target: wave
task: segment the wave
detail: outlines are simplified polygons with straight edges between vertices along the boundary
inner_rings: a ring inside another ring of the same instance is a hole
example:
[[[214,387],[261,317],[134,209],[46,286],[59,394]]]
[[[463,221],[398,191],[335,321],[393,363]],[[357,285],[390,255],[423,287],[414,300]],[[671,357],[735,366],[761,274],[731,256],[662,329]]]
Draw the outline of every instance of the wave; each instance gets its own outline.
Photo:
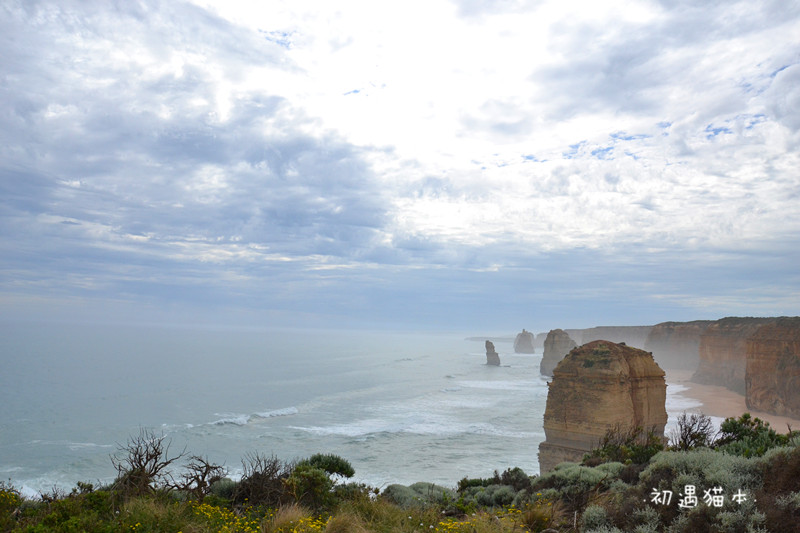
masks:
[[[208,425],[232,425],[243,426],[253,421],[268,419],[278,417],[290,416],[298,413],[300,411],[295,407],[290,407],[251,414],[230,414],[226,413],[218,414],[221,418],[213,422]]]
[[[32,445],[42,445],[49,446],[47,445],[65,446],[73,451],[82,449],[105,448],[112,448],[115,446],[111,444],[100,444],[89,442],[74,442],[62,440],[53,441],[47,440],[34,440],[29,442]]]
[[[501,437],[526,439],[539,437],[544,438],[544,432],[526,431],[511,431],[499,428],[489,423],[464,423],[443,421],[436,416],[428,420],[414,421],[388,421],[380,419],[366,419],[349,424],[326,426],[312,426],[306,427],[292,426],[292,428],[319,436],[339,436],[353,438],[368,438],[383,435],[392,435],[403,434],[437,436],[442,437],[462,435],[488,435]]]
[[[539,381],[502,380],[490,381],[469,380],[465,381],[458,382],[462,387],[489,390],[520,391],[534,391],[535,389],[543,387],[543,382]]]

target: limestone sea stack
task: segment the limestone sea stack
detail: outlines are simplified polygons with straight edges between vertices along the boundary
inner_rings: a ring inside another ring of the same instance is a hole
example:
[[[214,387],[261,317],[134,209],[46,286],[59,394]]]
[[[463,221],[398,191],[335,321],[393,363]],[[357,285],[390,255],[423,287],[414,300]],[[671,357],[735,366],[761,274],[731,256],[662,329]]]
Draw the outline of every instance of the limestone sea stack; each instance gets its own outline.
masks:
[[[638,427],[663,437],[667,416],[665,407],[666,395],[665,373],[656,363],[649,352],[599,339],[574,349],[555,367],[549,387],[544,419],[545,441],[540,444],[539,452],[540,472],[545,473],[564,461],[579,462],[585,454],[598,444],[609,429],[617,428],[623,431]]]
[[[500,361],[499,354],[495,350],[494,344],[491,341],[487,340],[485,342],[486,351],[487,365],[500,366]]]
[[[748,338],[746,345],[746,406],[751,409],[794,418],[800,418],[800,317],[782,317],[760,327]]]
[[[548,376],[552,376],[556,366],[564,357],[568,353],[578,346],[565,331],[560,329],[556,329],[549,332],[544,342],[544,351],[540,366],[540,374]]]
[[[515,353],[520,353],[533,354],[535,350],[534,347],[534,337],[532,333],[527,331],[523,328],[522,332],[517,335],[514,342],[514,349]]]

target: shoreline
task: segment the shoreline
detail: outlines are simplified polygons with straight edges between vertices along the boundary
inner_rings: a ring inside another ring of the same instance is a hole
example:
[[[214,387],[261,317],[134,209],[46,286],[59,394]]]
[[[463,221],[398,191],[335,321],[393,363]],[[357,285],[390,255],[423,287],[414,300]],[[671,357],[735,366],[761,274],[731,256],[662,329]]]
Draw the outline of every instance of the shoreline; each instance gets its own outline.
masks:
[[[787,433],[790,427],[795,430],[800,429],[800,420],[778,415],[771,414],[747,408],[744,396],[722,386],[701,384],[695,383],[690,381],[693,372],[684,370],[666,370],[666,380],[668,384],[678,385],[685,388],[678,393],[683,397],[700,402],[699,406],[687,408],[685,412],[700,413],[713,417],[725,418],[732,417],[740,417],[743,413],[748,412],[754,417],[766,421],[777,433]]]

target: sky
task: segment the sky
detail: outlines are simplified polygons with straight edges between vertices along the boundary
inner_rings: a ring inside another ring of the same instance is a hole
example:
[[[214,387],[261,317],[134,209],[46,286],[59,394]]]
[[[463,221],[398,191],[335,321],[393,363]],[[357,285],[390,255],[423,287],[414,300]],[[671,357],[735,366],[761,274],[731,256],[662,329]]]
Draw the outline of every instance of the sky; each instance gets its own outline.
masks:
[[[437,329],[484,332],[660,323],[664,321],[800,314],[800,1],[564,0],[285,1],[3,0],[0,6],[0,320],[203,325]]]

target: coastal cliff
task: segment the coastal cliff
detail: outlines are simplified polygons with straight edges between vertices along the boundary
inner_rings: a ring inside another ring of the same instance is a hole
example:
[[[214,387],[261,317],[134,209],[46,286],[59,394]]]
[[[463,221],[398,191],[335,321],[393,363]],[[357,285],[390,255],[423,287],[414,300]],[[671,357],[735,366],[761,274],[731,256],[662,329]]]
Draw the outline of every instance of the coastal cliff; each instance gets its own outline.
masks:
[[[778,415],[800,418],[800,317],[774,319],[775,321],[760,327],[746,341],[746,404],[749,409],[759,410]]]
[[[689,322],[666,322],[658,324],[652,327],[644,343],[644,349],[653,353],[654,358],[661,368],[670,369],[695,371],[698,367],[700,342],[701,336],[713,321],[709,320],[700,320]]]
[[[691,379],[697,383],[723,386],[742,395],[746,395],[745,381],[747,352],[747,341],[760,327],[776,320],[775,318],[727,317],[710,324],[701,335],[699,349],[699,363],[696,371]]]
[[[530,332],[524,329],[517,335],[514,341],[514,349],[515,353],[520,353],[533,354],[535,350],[534,347],[534,335]]]
[[[568,352],[578,346],[565,331],[560,329],[556,329],[549,332],[544,342],[544,351],[542,359],[540,363],[540,373],[543,375],[552,376],[555,368]]]
[[[653,326],[600,326],[581,330],[579,336],[572,336],[580,344],[584,344],[597,340],[607,340],[616,343],[624,343],[632,347],[643,348],[646,340]]]
[[[598,339],[573,350],[554,368],[552,381],[548,385],[548,395],[544,419],[545,441],[540,444],[539,452],[540,472],[545,473],[564,461],[578,461],[600,441],[608,429],[616,427],[624,430],[637,427],[653,431],[661,437],[668,417],[665,408],[666,392],[665,373],[655,362],[651,354],[639,349]]]

